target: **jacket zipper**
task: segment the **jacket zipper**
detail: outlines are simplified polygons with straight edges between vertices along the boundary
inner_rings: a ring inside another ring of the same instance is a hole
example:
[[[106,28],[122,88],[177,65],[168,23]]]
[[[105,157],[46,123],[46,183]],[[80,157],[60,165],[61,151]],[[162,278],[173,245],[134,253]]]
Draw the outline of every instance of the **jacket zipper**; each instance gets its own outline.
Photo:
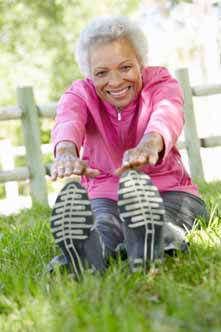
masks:
[[[118,121],[121,121],[122,120],[121,111],[117,108],[116,107],[117,113],[117,117]]]
[[[122,120],[122,117],[120,109],[116,107],[117,115],[117,120],[120,121]],[[119,126],[119,132],[121,143],[124,147],[124,141],[121,129]]]

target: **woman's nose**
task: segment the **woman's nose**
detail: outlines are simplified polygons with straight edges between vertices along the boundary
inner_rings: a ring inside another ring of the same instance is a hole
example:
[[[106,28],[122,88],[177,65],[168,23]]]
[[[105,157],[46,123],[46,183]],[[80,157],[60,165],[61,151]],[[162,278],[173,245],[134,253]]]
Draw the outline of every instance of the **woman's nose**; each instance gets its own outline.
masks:
[[[115,71],[111,72],[111,74],[109,80],[109,85],[114,87],[118,86],[122,83],[122,79],[121,75],[118,71]]]

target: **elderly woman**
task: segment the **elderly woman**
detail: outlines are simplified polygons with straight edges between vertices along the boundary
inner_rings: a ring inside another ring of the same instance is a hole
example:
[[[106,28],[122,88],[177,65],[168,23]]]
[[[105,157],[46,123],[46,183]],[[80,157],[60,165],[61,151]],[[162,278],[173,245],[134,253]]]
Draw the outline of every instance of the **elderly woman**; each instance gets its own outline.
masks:
[[[81,184],[72,180],[59,193],[52,212],[51,227],[55,240],[64,253],[56,260],[65,261],[78,279],[86,267],[96,271],[104,271],[107,257],[115,254],[124,243],[131,270],[141,269],[145,271],[150,262],[162,257],[163,251],[170,252],[177,249],[186,250],[185,233],[190,230],[197,216],[207,216],[205,205],[199,196],[197,186],[193,184],[183,165],[180,155],[175,145],[183,127],[184,120],[182,91],[178,83],[164,67],[147,67],[147,44],[144,35],[138,26],[125,17],[106,17],[97,19],[89,24],[82,32],[77,43],[76,56],[80,68],[85,79],[75,81],[62,97],[58,105],[55,125],[52,132],[52,136],[55,149],[55,160],[52,172],[52,180],[77,175],[81,177]]]

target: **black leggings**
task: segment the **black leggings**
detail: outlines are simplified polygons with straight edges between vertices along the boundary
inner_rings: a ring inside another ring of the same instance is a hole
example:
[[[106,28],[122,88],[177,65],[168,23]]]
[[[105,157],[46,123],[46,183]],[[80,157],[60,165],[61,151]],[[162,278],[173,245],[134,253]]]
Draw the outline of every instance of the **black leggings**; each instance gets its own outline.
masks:
[[[208,219],[208,214],[203,200],[196,196],[188,193],[171,191],[173,192],[164,192],[160,194],[163,199],[165,210],[165,220],[163,236],[164,244],[164,250],[168,251],[180,248],[185,239],[185,235],[192,227],[197,216],[201,216]],[[113,200],[105,198],[99,198],[91,200],[91,206],[95,219],[96,227],[107,250],[114,252],[127,240],[125,237],[124,225],[120,218],[117,202]]]

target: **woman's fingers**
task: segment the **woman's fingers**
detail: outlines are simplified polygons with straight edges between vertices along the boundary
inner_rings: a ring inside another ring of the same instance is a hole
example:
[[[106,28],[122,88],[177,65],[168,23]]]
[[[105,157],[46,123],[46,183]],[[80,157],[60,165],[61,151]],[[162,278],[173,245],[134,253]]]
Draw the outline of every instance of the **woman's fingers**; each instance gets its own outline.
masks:
[[[51,178],[52,180],[56,180],[58,177],[63,178],[65,173],[65,168],[64,166],[60,166],[56,165],[56,164],[55,162],[52,166],[51,171]]]
[[[89,177],[95,177],[99,175],[100,173],[99,171],[95,169],[91,169],[84,160],[80,160],[80,159],[74,156],[68,155],[64,156],[61,156],[57,157],[52,167],[51,174],[51,179],[53,180],[57,180],[55,179],[60,178],[67,177],[73,175],[85,175]]]
[[[154,149],[147,148],[143,148],[139,147],[128,151],[129,152],[126,157],[126,162],[130,164],[132,168],[133,167],[138,167],[142,166],[146,164],[153,164],[153,165],[157,163],[159,157],[158,152]],[[123,163],[124,165],[124,160]]]
[[[73,164],[71,163],[67,163],[65,166],[64,172],[64,176],[68,176],[67,177],[71,175],[73,172]]]
[[[126,166],[122,166],[118,168],[115,170],[115,174],[116,176],[120,176],[125,172],[130,169],[132,168],[128,165]]]
[[[74,162],[73,166],[73,170],[72,174],[78,175],[82,175],[84,172],[86,168],[87,167],[85,162],[79,159],[76,159]]]
[[[136,148],[126,151],[124,155],[121,167],[117,168],[115,172],[116,176],[121,176],[124,172],[130,169],[137,169],[147,164],[155,165],[157,162],[159,157],[158,156],[158,152],[152,149],[146,149],[142,148],[138,147],[140,148]]]
[[[94,178],[95,177],[99,175],[100,173],[97,169],[93,169],[89,167],[88,166],[86,162],[82,160],[79,159],[75,161],[75,166],[74,164],[73,173],[71,174],[79,175],[83,175]]]
[[[62,178],[71,174],[72,173],[73,163],[75,159],[76,158],[69,154],[62,154],[57,156],[51,170],[51,179],[56,181],[57,177]]]
[[[54,181],[57,179],[58,175],[57,169],[54,164],[53,164],[51,168],[51,180]]]
[[[90,178],[94,178],[98,176],[100,173],[100,171],[96,169],[93,169],[89,167],[86,167],[84,173],[84,175],[90,177]]]
[[[159,154],[157,153],[152,153],[149,157],[149,164],[154,165],[158,162],[159,156]]]

